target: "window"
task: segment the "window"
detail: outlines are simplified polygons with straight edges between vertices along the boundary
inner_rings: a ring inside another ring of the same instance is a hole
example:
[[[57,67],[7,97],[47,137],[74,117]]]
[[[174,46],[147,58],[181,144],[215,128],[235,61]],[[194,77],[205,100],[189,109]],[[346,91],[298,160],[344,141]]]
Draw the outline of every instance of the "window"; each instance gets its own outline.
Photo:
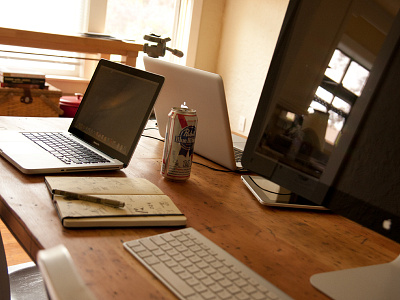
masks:
[[[117,37],[120,37],[126,39],[142,39],[145,34],[153,33],[172,37],[174,23],[175,7],[176,0],[157,0],[137,1],[115,0],[108,0],[107,7],[107,12],[105,24],[105,32]]]
[[[92,23],[102,24],[106,34],[112,35],[118,38],[130,39],[142,43],[144,34],[154,33],[173,38],[168,44],[169,47],[175,47],[174,30],[177,31],[175,15],[182,13],[182,6],[186,7],[188,11],[185,16],[192,16],[191,10],[194,5],[194,0],[72,0],[64,1],[42,0],[33,1],[29,0],[0,0],[0,4],[3,8],[0,12],[0,27],[4,27],[27,30],[66,34],[77,34],[88,31]],[[31,67],[50,75],[58,75],[79,76],[83,75],[82,60],[78,53],[73,53],[0,45],[0,65]],[[97,9],[96,13],[92,13],[91,5]],[[33,55],[39,53],[43,55]]]
[[[173,0],[145,0],[141,1],[133,0],[129,1],[123,0],[108,0],[107,5],[107,10],[105,24],[105,31],[106,33],[121,39],[135,40],[141,43],[145,35],[152,33],[160,35],[164,38],[168,37],[172,38],[174,35],[175,6],[181,1]],[[140,58],[137,64],[137,68],[144,68]],[[172,42],[168,42],[167,46],[171,47]],[[169,53],[167,52],[166,58],[169,59]],[[139,53],[139,58],[143,55],[143,53]],[[145,44],[147,41],[143,41]]]
[[[86,5],[87,0],[52,1],[54,0],[16,0],[12,1],[0,0],[0,4],[2,8],[0,11],[0,27],[53,33],[70,34],[74,34],[82,32],[85,23]],[[4,45],[0,45],[0,65],[7,66],[12,66],[22,68],[33,68],[46,74],[59,75],[80,76],[80,60],[69,57],[78,57],[78,53],[65,52],[12,46]]]
[[[347,117],[351,110],[352,106],[361,94],[369,75],[369,71],[337,48],[334,53],[326,70],[322,84],[317,90],[313,101],[310,106],[310,111],[317,110],[329,113],[329,117],[327,133],[325,139],[333,145],[338,134],[343,127]]]
[[[167,46],[171,48],[175,48],[184,52],[184,58],[178,58],[174,56],[167,51],[163,59],[186,65],[193,66],[197,48],[197,42],[199,31],[202,6],[202,0],[133,0],[129,1],[123,0],[108,0],[107,7],[107,13],[105,27],[105,32],[111,35],[127,39],[136,39],[140,42],[145,43],[148,41],[142,41],[144,35],[152,33],[163,36],[162,38],[170,37],[172,41],[168,42]],[[143,68],[141,57],[144,53],[139,53],[139,59],[136,67]]]
[[[0,45],[0,65],[3,66],[21,69],[33,69],[49,75],[80,76],[80,70],[81,62],[78,58],[81,54],[68,52],[33,48],[4,45]]]
[[[86,12],[86,0],[71,0],[65,1],[43,0],[15,0],[11,1],[5,0],[0,0],[0,4],[2,8],[0,11],[0,27],[4,27],[27,30],[55,33],[64,33],[68,34],[82,32],[85,20],[84,16]]]

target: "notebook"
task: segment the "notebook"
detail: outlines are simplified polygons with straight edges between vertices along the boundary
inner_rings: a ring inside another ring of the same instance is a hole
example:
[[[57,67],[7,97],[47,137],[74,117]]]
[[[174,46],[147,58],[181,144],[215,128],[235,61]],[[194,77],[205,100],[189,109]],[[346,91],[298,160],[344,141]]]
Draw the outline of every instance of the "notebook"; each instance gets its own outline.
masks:
[[[82,100],[78,110],[67,132],[61,133],[75,142],[81,144],[102,158],[101,162],[94,162],[86,160],[78,161],[67,161],[59,156],[58,152],[50,149],[36,138],[41,134],[4,130],[0,130],[0,154],[22,172],[28,174],[51,173],[108,170],[114,170],[126,167],[130,161],[164,81],[163,77],[125,65],[102,59],[98,64]],[[67,141],[62,141],[60,145],[66,145]],[[28,138],[33,136],[35,142]]]
[[[45,176],[45,183],[51,194],[53,202],[63,226],[69,228],[98,227],[126,227],[149,226],[182,226],[186,225],[186,218],[170,198],[166,195],[155,185],[149,181],[143,178],[109,177],[85,177],[63,176]],[[87,195],[119,201],[124,203],[123,208],[116,208],[101,204],[78,200],[70,199],[66,199],[62,196],[54,194],[55,190],[61,190],[82,195]]]
[[[185,105],[197,111],[198,121],[194,150],[198,154],[231,170],[236,170],[241,168],[241,163],[235,160],[234,148],[242,152],[245,145],[246,139],[236,135],[232,135],[230,126],[223,81],[220,75],[148,57],[144,57],[144,63],[146,70],[161,75],[166,79],[162,90],[154,107],[155,114],[159,130],[161,136],[165,138],[166,127],[168,120],[168,114],[172,107],[178,107]]]

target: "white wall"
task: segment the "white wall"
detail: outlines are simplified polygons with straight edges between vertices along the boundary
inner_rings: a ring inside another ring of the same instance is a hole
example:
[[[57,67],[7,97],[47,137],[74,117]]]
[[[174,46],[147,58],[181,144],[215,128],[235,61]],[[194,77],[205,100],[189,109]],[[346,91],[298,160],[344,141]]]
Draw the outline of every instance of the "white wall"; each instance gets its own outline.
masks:
[[[198,38],[195,65],[196,68],[215,73],[217,72],[218,59],[221,42],[221,38],[225,7],[226,0],[203,0],[203,4]]]
[[[232,130],[241,134],[248,135],[264,82],[289,0],[204,0],[196,62],[195,67],[220,74],[224,80],[226,94]],[[242,133],[238,127],[239,120],[241,116],[246,118],[245,129]]]

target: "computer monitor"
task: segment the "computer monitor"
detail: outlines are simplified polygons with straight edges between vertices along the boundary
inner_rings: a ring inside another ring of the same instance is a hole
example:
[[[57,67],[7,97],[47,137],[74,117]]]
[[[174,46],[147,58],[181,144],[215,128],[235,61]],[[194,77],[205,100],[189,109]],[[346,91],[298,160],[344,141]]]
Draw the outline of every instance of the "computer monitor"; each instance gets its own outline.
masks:
[[[322,205],[395,241],[400,243],[400,90],[399,86],[400,70],[400,18],[398,14],[400,1],[352,0],[337,1],[325,0],[290,0],[252,125],[242,160],[244,167],[317,204]],[[341,298],[345,293],[351,299],[365,299],[354,296],[359,292],[372,297],[380,289],[376,287],[382,283],[384,292],[393,292],[398,298],[400,294],[400,258],[391,263],[350,273],[330,274],[334,277],[313,276],[311,282],[318,288],[333,298]],[[361,288],[350,280],[362,278],[370,281]],[[381,272],[389,272],[386,278],[376,278],[383,276]],[[339,287],[335,284],[344,284],[348,287]],[[367,271],[372,269],[373,276]],[[358,73],[358,77],[349,74]],[[397,282],[392,284],[395,277]]]

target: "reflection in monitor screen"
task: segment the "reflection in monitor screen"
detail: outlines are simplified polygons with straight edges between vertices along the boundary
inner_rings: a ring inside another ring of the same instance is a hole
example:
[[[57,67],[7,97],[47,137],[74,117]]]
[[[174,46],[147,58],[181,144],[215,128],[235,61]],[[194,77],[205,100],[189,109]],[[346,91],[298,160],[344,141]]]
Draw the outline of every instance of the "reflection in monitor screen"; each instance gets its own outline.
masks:
[[[317,204],[323,205],[400,243],[400,188],[397,169],[400,165],[400,141],[398,137],[399,97],[398,85],[400,58],[399,52],[400,34],[399,1],[349,0],[340,1],[320,0],[317,5],[314,0],[291,0],[287,11],[250,132],[242,160],[244,167]],[[333,298],[341,298],[344,294],[353,295],[348,299],[360,299],[357,293],[370,296],[375,294],[379,280],[368,272],[368,268],[361,271],[369,276],[371,291],[364,289],[357,291],[357,285],[342,274],[324,279],[321,285],[313,276],[313,283]],[[385,291],[392,292],[398,297],[400,293],[400,284],[393,285],[390,279],[384,279]],[[400,264],[399,260],[378,268],[386,272]],[[334,277],[345,278],[340,284],[348,284],[346,288],[335,286]],[[359,277],[357,271],[348,276],[352,279]],[[349,286],[353,287],[356,294],[350,294]],[[400,278],[398,270],[397,275],[388,278]]]

